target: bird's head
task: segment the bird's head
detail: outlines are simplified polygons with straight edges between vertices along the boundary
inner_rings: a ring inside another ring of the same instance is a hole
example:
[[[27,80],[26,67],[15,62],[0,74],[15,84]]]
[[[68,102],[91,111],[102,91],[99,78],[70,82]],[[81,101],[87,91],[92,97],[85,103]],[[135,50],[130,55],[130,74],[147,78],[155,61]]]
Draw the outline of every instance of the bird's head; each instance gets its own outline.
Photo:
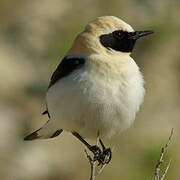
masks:
[[[132,27],[131,26],[120,19],[116,17],[112,16],[103,16],[97,18],[93,21],[86,25],[85,30],[77,36],[73,45],[69,52],[71,54],[82,54],[86,55],[94,53],[97,54],[102,53],[106,53],[119,52],[129,54],[131,53],[134,47],[136,40],[137,40],[142,37],[153,33],[154,32],[149,30],[147,31],[134,31]]]

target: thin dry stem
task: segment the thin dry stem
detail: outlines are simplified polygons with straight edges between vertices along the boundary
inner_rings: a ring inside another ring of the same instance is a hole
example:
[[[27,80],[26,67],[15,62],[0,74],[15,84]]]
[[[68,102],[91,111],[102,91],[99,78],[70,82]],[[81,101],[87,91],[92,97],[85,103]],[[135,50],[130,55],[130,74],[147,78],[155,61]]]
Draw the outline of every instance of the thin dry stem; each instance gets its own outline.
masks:
[[[170,159],[168,164],[161,178],[161,180],[165,180],[164,179],[167,173],[171,163],[171,159]]]
[[[94,180],[95,178],[95,162],[91,157],[86,150],[85,148],[85,152],[89,161],[91,169],[90,180]]]
[[[98,169],[96,166],[96,161],[93,156],[93,159],[88,153],[86,149],[85,148],[85,152],[90,164],[91,169],[89,170],[91,170],[90,175],[90,180],[95,180],[95,177],[101,174],[103,170],[107,164],[106,163],[102,165],[101,166],[99,169],[100,170],[96,170]],[[99,146],[99,131],[97,135],[96,145]],[[113,152],[114,148],[113,146],[112,150]]]
[[[155,171],[154,180],[163,180],[165,177],[167,173],[170,166],[171,160],[169,161],[168,165],[167,165],[165,170],[162,176],[160,177],[159,173],[160,171],[160,167],[163,162],[163,157],[167,148],[169,145],[171,141],[173,134],[174,130],[172,127],[171,133],[168,140],[167,144],[163,147],[162,147],[159,160],[158,161],[156,165]]]

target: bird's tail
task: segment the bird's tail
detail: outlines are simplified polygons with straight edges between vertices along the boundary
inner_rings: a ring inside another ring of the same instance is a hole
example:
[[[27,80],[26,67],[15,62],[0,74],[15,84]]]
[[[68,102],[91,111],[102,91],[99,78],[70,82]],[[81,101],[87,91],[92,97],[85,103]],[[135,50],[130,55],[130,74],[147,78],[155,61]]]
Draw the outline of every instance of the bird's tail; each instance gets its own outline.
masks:
[[[25,137],[24,140],[29,140],[44,139],[53,138],[61,134],[63,130],[61,129],[57,129],[55,130],[53,126],[52,128],[52,123],[49,119],[42,127],[30,134]]]

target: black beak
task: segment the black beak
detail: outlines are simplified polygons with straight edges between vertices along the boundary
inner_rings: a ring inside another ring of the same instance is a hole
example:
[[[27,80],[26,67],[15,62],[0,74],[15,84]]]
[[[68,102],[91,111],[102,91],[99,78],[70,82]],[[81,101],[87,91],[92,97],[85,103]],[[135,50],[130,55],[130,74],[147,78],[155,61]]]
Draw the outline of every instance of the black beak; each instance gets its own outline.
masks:
[[[148,30],[144,31],[135,31],[129,38],[129,39],[133,39],[136,40],[140,38],[141,37],[149,35],[154,33],[155,32],[151,30]]]

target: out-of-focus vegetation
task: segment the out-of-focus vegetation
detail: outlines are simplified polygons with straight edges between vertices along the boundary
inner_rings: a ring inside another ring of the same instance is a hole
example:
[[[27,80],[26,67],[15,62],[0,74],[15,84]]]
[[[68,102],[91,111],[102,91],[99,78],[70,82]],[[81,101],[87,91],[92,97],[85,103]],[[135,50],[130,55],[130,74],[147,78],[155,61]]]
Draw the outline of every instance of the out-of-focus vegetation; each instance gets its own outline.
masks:
[[[5,180],[81,180],[88,179],[89,175],[89,165],[84,152],[84,147],[68,133],[64,133],[58,138],[44,141],[24,142],[22,137],[29,132],[39,127],[46,121],[47,117],[41,116],[41,112],[45,109],[45,95],[51,73],[71,45],[77,33],[81,32],[86,24],[97,16],[108,15],[118,16],[133,26],[136,30],[154,29],[155,35],[139,40],[132,55],[141,69],[145,77],[147,94],[144,102],[133,126],[120,137],[116,139],[116,146],[112,162],[104,171],[98,180],[119,179],[132,180],[151,179],[154,171],[154,167],[160,151],[161,146],[165,144],[170,132],[171,128],[175,128],[174,137],[166,155],[165,160],[172,156],[172,164],[168,173],[167,180],[178,180],[180,175],[179,169],[180,165],[180,144],[179,142],[180,134],[180,37],[179,33],[180,27],[180,13],[179,9],[180,5],[180,0],[162,0],[158,1],[154,0],[150,1],[146,0],[113,0],[109,1],[101,0],[88,0],[84,1],[80,0],[52,0],[54,1],[46,0],[0,0],[0,83],[1,83],[0,94],[0,179]],[[107,145],[112,142],[106,142]]]

